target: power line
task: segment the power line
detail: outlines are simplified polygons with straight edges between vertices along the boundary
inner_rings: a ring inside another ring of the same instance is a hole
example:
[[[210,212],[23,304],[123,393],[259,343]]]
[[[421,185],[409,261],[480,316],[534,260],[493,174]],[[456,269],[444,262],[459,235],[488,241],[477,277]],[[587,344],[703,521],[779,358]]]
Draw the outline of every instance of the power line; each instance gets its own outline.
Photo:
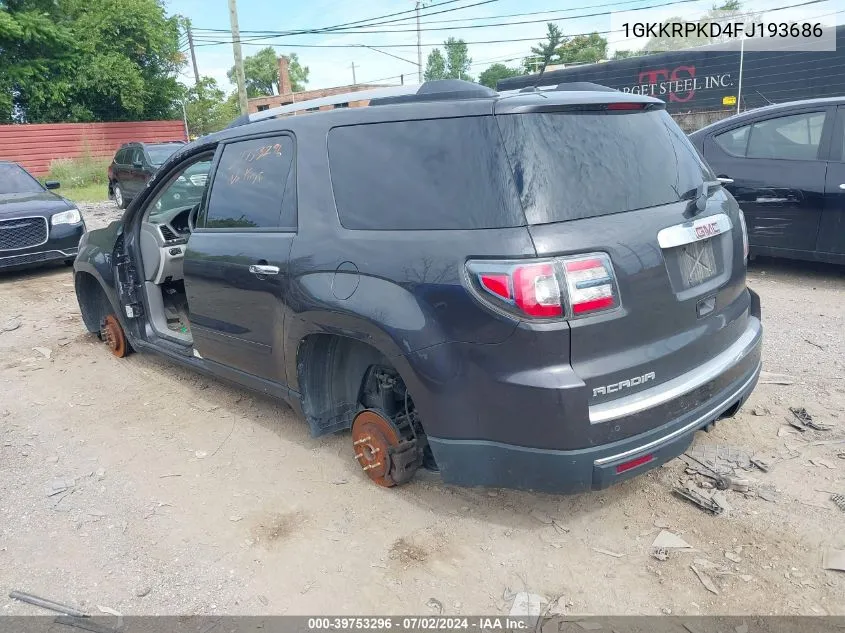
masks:
[[[308,44],[283,42],[278,45],[290,48],[360,48],[363,44]],[[473,41],[465,41],[466,45],[479,44],[489,44],[542,41],[546,36],[545,35],[536,37]],[[594,34],[605,35],[613,33],[623,33],[624,29],[616,29],[573,34],[564,34],[563,38],[584,37]],[[831,0],[808,0],[804,2],[767,10],[767,13],[793,8],[802,7],[829,1]],[[205,38],[202,43],[195,46],[209,46],[225,44],[232,44],[231,40],[212,41]],[[379,48],[412,48],[417,44],[379,44]],[[423,47],[442,47],[442,42],[419,44]],[[251,45],[263,45],[243,40],[242,44]],[[687,2],[692,0],[675,0],[675,3],[682,1]],[[656,5],[660,7],[669,5]]]

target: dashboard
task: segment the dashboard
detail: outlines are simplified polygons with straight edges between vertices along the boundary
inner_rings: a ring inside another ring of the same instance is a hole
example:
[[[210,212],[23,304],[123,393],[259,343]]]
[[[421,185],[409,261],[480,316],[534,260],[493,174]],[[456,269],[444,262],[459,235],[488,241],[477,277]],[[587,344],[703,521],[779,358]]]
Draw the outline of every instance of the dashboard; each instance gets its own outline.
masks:
[[[187,241],[190,236],[189,217],[194,205],[190,206],[176,208],[164,212],[152,214],[142,223],[140,241],[145,280],[156,284],[183,279],[183,262]]]

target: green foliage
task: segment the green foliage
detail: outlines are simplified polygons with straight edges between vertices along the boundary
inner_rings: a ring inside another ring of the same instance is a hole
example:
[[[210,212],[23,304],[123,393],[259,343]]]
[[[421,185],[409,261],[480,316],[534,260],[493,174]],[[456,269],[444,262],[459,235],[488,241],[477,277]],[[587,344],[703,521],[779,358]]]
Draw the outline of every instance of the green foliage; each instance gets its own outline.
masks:
[[[518,68],[509,67],[502,63],[498,63],[492,65],[480,74],[477,82],[493,89],[496,89],[498,81],[523,74],[522,70]]]
[[[268,46],[249,56],[244,59],[244,71],[248,98],[271,95],[280,93],[279,79],[278,58],[276,51],[272,46]],[[308,81],[309,68],[301,65],[296,52],[285,56],[289,65],[289,75],[292,91],[297,92],[304,90]],[[228,78],[233,84],[237,83],[234,65],[227,73]]]
[[[643,53],[640,51],[636,51],[623,49],[621,50],[616,50],[612,58],[614,60],[625,59],[637,56]]]
[[[221,130],[239,115],[239,107],[236,99],[227,98],[225,93],[213,78],[204,76],[200,80],[199,84],[188,88],[185,95],[185,107],[190,137],[198,137]]]
[[[49,172],[45,180],[59,180],[63,187],[72,188],[86,187],[92,185],[101,185],[105,188],[108,182],[107,171],[112,157],[94,157],[86,152],[82,157],[74,159],[66,158],[55,159],[51,161]]]
[[[537,46],[530,48],[534,58],[526,58],[523,63],[527,66],[535,66],[535,62],[539,62],[540,72],[544,71],[546,66],[551,62],[563,40],[562,34],[558,26],[553,23],[547,23],[547,31],[546,40],[537,44]]]
[[[471,63],[466,42],[461,39],[450,37],[444,43],[445,57],[438,47],[429,54],[424,75],[425,81],[443,79],[460,79],[472,82],[472,78],[468,73]]]
[[[21,121],[31,122],[64,121],[112,121],[168,118],[174,115],[174,103],[180,92],[174,75],[186,60],[179,50],[179,18],[166,18],[163,0],[8,0],[0,6],[0,122]]]
[[[608,45],[607,39],[595,32],[588,35],[580,35],[564,40],[562,44],[555,50],[555,62],[564,64],[585,63],[594,63],[606,58]]]

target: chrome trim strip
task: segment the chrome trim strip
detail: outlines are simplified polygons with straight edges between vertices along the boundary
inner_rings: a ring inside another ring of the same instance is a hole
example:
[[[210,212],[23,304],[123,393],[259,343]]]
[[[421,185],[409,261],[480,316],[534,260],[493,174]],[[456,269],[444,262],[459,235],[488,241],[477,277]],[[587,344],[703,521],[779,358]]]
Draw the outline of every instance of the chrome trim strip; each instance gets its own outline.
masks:
[[[66,257],[78,255],[78,248],[74,248],[66,251],[65,250],[55,249],[44,251],[40,251],[33,253],[29,253],[6,256],[0,257],[0,261],[11,259],[17,259],[30,256],[48,254],[57,253],[61,256]]]
[[[728,232],[733,226],[729,216],[723,213],[701,218],[688,222],[668,227],[659,231],[657,237],[659,246],[664,249],[680,246]]]
[[[730,403],[745,390],[748,386],[759,374],[762,366],[762,362],[757,365],[755,370],[749,378],[729,396],[721,401],[717,406],[713,407],[690,423],[662,437],[643,445],[615,455],[598,459],[593,462],[596,467],[632,456],[660,445],[667,443],[688,432],[700,426],[713,416],[718,414],[722,408]]]
[[[7,218],[0,220],[0,222],[11,222],[20,220],[35,219],[40,219],[44,221],[45,225],[45,239],[40,243],[29,245],[27,246],[9,249],[0,249],[0,252],[9,252],[34,248],[43,245],[49,241],[49,222],[45,216],[23,216],[25,217]]]
[[[749,324],[745,331],[729,348],[709,361],[682,375],[658,385],[634,394],[589,407],[589,418],[591,424],[601,423],[635,414],[660,405],[692,391],[712,380],[746,356],[761,331],[761,322],[755,317],[749,317]]]

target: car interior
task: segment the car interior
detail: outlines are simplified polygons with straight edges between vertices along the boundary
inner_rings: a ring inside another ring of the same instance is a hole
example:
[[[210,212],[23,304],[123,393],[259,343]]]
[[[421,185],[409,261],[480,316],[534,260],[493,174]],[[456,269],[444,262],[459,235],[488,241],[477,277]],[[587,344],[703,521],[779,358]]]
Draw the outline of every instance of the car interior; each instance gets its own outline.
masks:
[[[149,322],[158,335],[188,345],[192,344],[189,312],[183,277],[183,264],[188,239],[192,231],[206,185],[212,157],[208,155],[200,158],[175,174],[150,203],[145,211],[142,219],[139,239],[145,288],[149,310]]]

